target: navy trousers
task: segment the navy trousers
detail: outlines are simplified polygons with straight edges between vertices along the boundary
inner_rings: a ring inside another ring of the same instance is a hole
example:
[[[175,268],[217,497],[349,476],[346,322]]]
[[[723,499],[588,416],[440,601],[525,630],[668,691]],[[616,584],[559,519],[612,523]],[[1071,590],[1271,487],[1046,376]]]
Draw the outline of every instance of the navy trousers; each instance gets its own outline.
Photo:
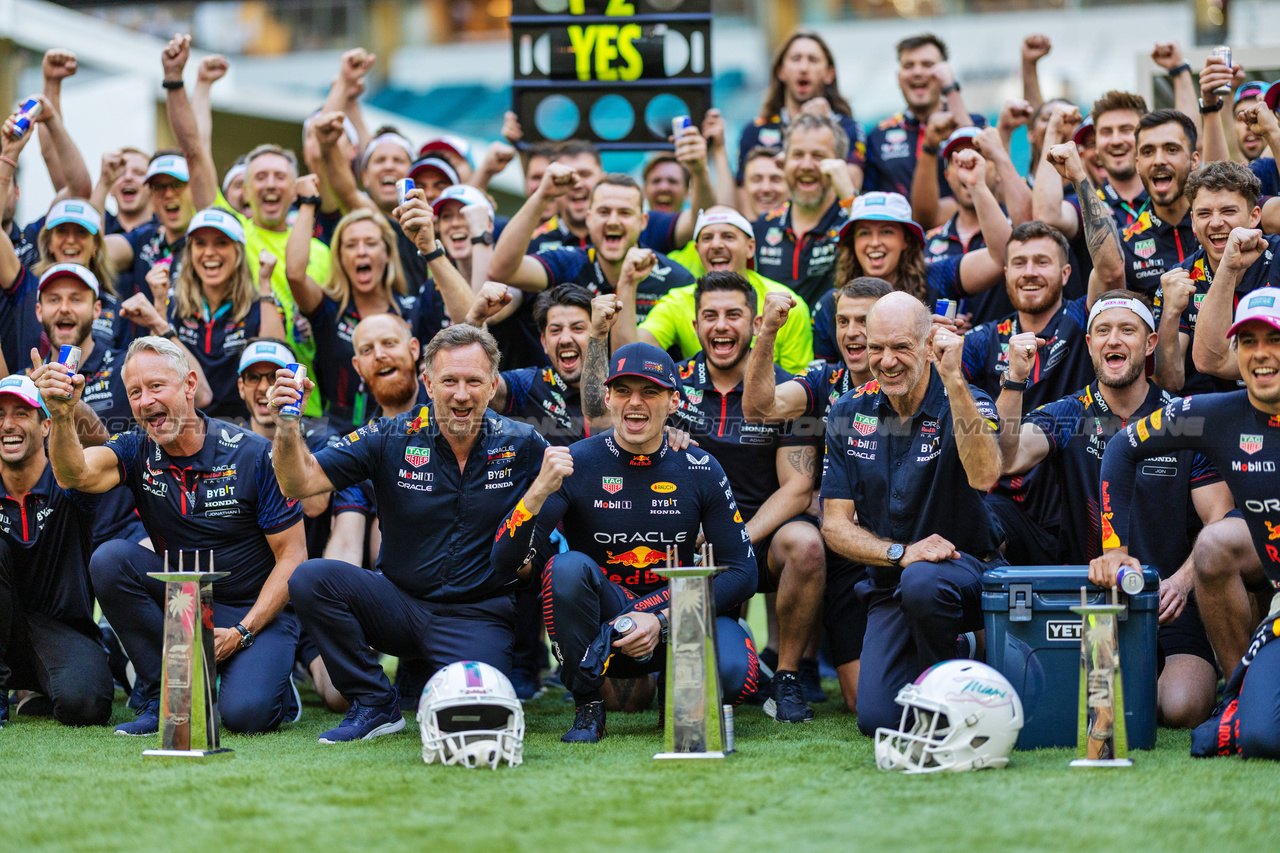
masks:
[[[165,570],[161,556],[126,540],[112,540],[99,547],[90,560],[90,572],[98,601],[134,665],[137,677],[134,686],[145,702],[158,701],[161,683],[165,584],[146,575]],[[256,635],[254,645],[218,663],[220,716],[223,728],[237,733],[259,733],[273,730],[297,712],[290,678],[298,640],[298,620],[285,609]],[[251,609],[253,602],[221,602],[214,600],[212,621],[217,628],[233,628]]]
[[[414,598],[383,575],[338,560],[317,559],[305,561],[294,572],[289,583],[291,601],[304,628],[319,651],[334,686],[346,699],[366,705],[384,705],[392,700],[393,690],[379,662],[379,653],[427,660],[431,673],[450,663],[466,660],[487,663],[510,676],[515,613],[513,595],[504,595],[473,603],[436,603]]]

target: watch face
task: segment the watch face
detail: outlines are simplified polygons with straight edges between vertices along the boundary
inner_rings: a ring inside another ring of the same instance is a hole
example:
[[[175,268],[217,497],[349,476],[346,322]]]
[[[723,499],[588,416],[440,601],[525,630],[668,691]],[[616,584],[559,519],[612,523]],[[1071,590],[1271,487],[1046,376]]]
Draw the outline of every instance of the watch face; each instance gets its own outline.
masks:
[[[896,561],[900,560],[905,550],[903,545],[897,543],[890,545],[887,551],[887,556],[889,560],[897,562]]]

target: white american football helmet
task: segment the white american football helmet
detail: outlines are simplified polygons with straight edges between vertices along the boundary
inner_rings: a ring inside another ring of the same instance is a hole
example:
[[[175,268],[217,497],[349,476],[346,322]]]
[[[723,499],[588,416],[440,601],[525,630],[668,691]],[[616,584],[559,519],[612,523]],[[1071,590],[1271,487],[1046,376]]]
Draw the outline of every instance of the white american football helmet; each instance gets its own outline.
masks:
[[[423,758],[426,763],[458,764],[469,767],[488,766],[495,769],[504,758],[512,767],[521,763],[525,724],[522,706],[508,678],[492,666],[480,662],[465,661],[452,663],[436,672],[426,684],[421,697],[417,717],[423,744]]]
[[[881,769],[915,773],[970,770],[1005,767],[1024,722],[1023,709],[1018,695],[1008,680],[994,668],[974,660],[950,660],[927,669],[914,683],[902,687],[895,700],[904,710],[898,729],[882,727],[877,730],[875,741],[876,762]]]

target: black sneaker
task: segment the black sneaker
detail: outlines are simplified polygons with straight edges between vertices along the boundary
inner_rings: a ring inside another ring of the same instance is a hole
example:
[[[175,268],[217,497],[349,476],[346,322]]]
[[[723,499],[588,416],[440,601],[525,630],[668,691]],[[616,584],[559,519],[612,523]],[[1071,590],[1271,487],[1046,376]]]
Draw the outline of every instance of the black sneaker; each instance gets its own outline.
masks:
[[[8,711],[9,709],[8,694],[7,690],[0,690],[0,728],[3,728],[4,724],[8,721]]]
[[[606,714],[603,700],[598,699],[576,707],[574,722],[570,730],[563,735],[561,741],[567,743],[596,743],[606,735]]]
[[[797,673],[786,671],[775,672],[773,681],[774,695],[764,703],[763,710],[768,716],[779,722],[792,723],[811,722],[815,712],[805,703],[804,692]]]
[[[805,702],[816,704],[828,701],[828,696],[822,688],[818,660],[814,658],[802,658],[799,669],[798,674],[803,690]]]

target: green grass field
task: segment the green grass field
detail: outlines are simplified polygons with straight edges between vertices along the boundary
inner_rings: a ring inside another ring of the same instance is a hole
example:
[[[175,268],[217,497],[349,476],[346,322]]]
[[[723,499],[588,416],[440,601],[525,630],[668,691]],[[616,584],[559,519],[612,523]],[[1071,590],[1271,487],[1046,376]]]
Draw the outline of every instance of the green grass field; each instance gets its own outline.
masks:
[[[316,736],[339,720],[306,691],[303,721],[273,735],[224,737],[236,758],[202,765],[145,759],[140,755],[154,740],[113,736],[108,729],[67,729],[47,720],[18,719],[0,730],[0,834],[7,850],[128,851],[178,850],[259,851],[294,850],[570,851],[708,851],[927,850],[948,851],[1121,849],[1175,851],[1261,850],[1274,843],[1269,818],[1280,804],[1280,765],[1188,758],[1188,734],[1161,730],[1156,751],[1139,753],[1131,770],[1068,770],[1069,749],[1018,753],[1008,770],[929,777],[901,777],[876,770],[871,747],[839,700],[820,705],[814,724],[779,726],[754,707],[736,712],[739,754],[719,762],[654,762],[650,756],[662,747],[656,712],[609,717],[609,736],[599,746],[563,746],[558,738],[572,720],[571,708],[555,689],[528,706],[524,765],[493,771],[423,765],[415,722],[399,734],[346,746],[320,746]],[[112,723],[133,718],[119,702]]]

